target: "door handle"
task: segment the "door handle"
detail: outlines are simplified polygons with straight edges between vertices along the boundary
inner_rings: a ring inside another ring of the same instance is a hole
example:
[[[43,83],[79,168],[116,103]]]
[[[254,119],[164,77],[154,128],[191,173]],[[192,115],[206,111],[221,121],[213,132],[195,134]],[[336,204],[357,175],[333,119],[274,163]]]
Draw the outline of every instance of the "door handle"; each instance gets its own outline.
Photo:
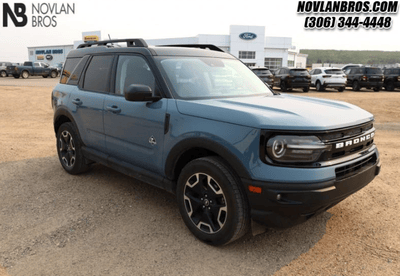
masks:
[[[121,112],[121,108],[117,107],[119,106],[113,105],[112,106],[108,106],[107,105],[106,110],[111,112],[115,114],[117,114]]]
[[[72,99],[72,103],[78,106],[82,105],[83,102],[78,98],[77,98],[73,100]]]

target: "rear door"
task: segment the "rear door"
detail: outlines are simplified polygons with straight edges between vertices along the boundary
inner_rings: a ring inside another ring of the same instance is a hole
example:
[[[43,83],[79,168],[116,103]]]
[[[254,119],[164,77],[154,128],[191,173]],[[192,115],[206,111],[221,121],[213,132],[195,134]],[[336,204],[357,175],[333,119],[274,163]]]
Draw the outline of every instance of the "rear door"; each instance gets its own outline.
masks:
[[[104,128],[106,136],[106,144],[108,153],[111,157],[158,174],[163,174],[162,163],[164,139],[164,128],[167,106],[167,99],[162,99],[156,102],[137,102],[127,101],[124,96],[124,91],[132,84],[140,84],[149,86],[155,94],[159,95],[159,87],[150,67],[145,58],[139,55],[120,55],[118,59],[114,89],[114,93],[106,96],[104,104]]]

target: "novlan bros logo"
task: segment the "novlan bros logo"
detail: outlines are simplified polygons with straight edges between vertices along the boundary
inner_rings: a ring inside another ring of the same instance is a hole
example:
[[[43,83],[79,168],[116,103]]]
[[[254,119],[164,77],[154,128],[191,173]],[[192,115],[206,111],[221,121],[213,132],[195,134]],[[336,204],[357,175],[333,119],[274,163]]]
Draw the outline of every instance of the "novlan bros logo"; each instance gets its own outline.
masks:
[[[32,27],[57,27],[57,15],[64,15],[75,14],[75,3],[71,4],[67,3],[38,3],[36,4],[32,4],[32,15],[31,17]],[[7,3],[3,3],[2,8],[2,27],[9,27],[9,20],[10,18],[15,27],[25,27],[28,23],[28,19],[26,5],[22,3],[14,3],[13,7]]]
[[[8,27],[8,18],[10,18],[13,22],[16,27],[23,27],[27,25],[28,19],[25,13],[26,13],[26,6],[22,3],[15,3],[14,5],[14,9],[13,11],[7,3],[3,3],[3,15],[2,13],[3,19],[2,26],[4,27]],[[20,18],[21,21],[18,20],[17,17]]]

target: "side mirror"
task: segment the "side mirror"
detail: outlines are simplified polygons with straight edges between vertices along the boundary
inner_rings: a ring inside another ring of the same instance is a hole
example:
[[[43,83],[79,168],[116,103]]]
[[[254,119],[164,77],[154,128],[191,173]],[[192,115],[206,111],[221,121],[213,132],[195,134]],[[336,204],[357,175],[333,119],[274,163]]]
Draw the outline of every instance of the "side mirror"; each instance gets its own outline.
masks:
[[[162,98],[158,96],[154,96],[150,87],[146,85],[135,84],[131,84],[124,92],[125,98],[128,101],[144,101],[148,102],[150,101],[154,102],[159,100]]]

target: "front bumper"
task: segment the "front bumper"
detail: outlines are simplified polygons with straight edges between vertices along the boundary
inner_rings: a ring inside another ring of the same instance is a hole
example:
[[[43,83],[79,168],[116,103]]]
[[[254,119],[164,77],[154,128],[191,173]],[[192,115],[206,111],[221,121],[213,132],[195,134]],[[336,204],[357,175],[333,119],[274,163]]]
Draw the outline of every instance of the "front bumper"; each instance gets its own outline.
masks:
[[[242,179],[249,200],[251,211],[251,217],[255,221],[270,227],[279,228],[287,228],[303,222],[317,214],[324,212],[371,182],[380,171],[381,164],[378,156],[376,152],[376,159],[366,165],[364,164],[362,168],[346,177],[338,177],[332,180],[318,183],[293,183],[289,184],[279,183],[269,183],[261,181]],[[262,188],[260,194],[249,191],[254,189],[250,186]]]

